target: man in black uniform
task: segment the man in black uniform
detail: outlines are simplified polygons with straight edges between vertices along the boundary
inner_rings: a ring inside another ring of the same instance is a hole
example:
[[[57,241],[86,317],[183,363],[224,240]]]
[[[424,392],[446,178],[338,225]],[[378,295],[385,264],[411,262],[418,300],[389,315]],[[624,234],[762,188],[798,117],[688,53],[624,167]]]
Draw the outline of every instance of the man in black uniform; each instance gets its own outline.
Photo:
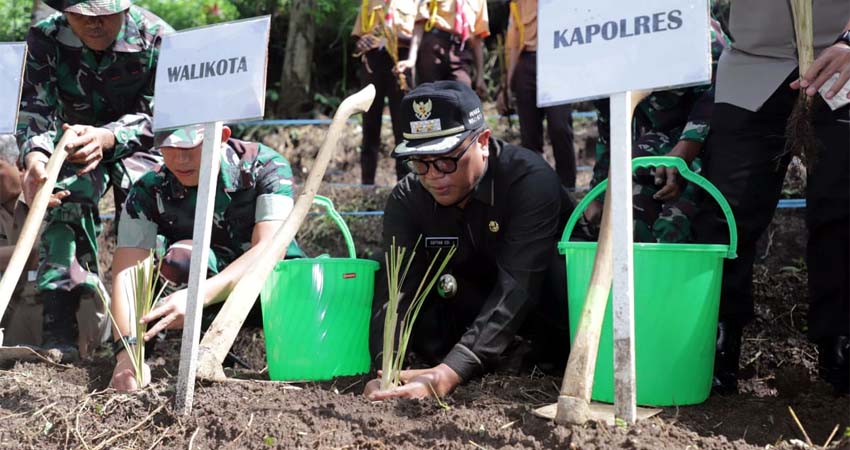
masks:
[[[839,77],[825,97],[838,97],[836,90],[850,80],[850,4],[845,0],[827,0],[816,2],[813,11],[813,45],[817,58],[805,73],[799,74],[792,13],[785,3],[768,0],[749,0],[732,4],[730,25],[735,41],[721,56],[717,68],[715,105],[703,159],[704,174],[727,199],[736,219],[738,238],[738,258],[724,263],[720,305],[714,388],[716,393],[736,393],[743,329],[755,316],[752,278],[757,241],[771,222],[781,192],[786,169],[793,156],[786,146],[786,123],[801,89],[808,95],[814,97],[823,83],[835,74]],[[850,390],[850,224],[850,105],[832,110],[819,98],[813,98],[811,123],[819,146],[816,157],[807,160],[806,217],[808,236],[806,255],[809,289],[808,338],[818,346],[819,374],[842,394]],[[697,242],[727,242],[727,225],[716,203],[705,199],[694,222]]]
[[[569,346],[564,257],[559,256],[555,248],[574,203],[554,170],[535,152],[494,139],[485,124],[481,102],[472,89],[454,80],[423,84],[404,97],[401,107],[406,139],[395,150],[392,156],[403,159],[412,173],[398,183],[387,202],[382,230],[385,249],[393,242],[411,251],[421,235],[421,242],[404,284],[399,310],[403,314],[433,255],[439,248],[457,246],[457,251],[444,272],[455,279],[456,291],[432,293],[423,304],[410,339],[410,348],[432,368],[402,372],[403,387],[378,392],[375,381],[367,385],[365,394],[374,400],[396,397],[444,396],[466,380],[498,367],[519,333],[532,342],[532,351],[556,359],[562,368]],[[386,297],[376,296],[372,330],[373,358],[380,352]]]

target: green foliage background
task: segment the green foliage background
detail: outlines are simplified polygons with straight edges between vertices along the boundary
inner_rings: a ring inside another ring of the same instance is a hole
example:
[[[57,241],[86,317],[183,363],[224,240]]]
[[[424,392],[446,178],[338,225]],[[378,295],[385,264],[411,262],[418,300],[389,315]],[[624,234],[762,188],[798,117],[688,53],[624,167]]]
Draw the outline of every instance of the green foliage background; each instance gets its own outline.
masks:
[[[2,0],[0,3],[0,42],[5,42],[24,41],[29,25],[32,6],[32,0]]]
[[[234,4],[227,0],[136,0],[135,4],[153,12],[178,30],[233,20],[240,18],[240,12]]]

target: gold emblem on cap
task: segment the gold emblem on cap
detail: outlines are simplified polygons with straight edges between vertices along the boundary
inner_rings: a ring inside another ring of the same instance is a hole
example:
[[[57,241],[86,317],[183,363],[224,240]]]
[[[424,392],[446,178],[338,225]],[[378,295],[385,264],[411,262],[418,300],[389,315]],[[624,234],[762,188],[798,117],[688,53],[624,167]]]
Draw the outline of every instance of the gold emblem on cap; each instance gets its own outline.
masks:
[[[500,228],[499,224],[495,220],[491,220],[489,223],[489,230],[494,233],[498,232]]]
[[[430,116],[432,108],[432,102],[430,98],[426,101],[418,102],[414,101],[412,105],[415,114],[417,118],[421,121],[427,120]]]

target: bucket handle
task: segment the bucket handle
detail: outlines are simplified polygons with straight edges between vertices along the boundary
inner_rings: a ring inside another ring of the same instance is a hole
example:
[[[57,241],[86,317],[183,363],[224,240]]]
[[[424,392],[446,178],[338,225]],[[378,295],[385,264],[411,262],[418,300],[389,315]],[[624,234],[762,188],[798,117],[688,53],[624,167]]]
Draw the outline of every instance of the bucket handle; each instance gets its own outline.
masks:
[[[325,208],[327,213],[339,228],[343,235],[349,254],[349,258],[356,258],[356,254],[353,240],[349,229],[346,223],[336,210],[332,202],[329,198],[315,194],[313,204],[321,206]]]
[[[732,259],[736,258],[737,245],[738,239],[736,223],[729,204],[717,188],[705,178],[691,170],[682,158],[666,156],[651,156],[647,157],[640,157],[632,159],[632,169],[656,167],[675,167],[683,177],[709,193],[719,205],[725,216],[728,224],[730,241],[726,258]],[[609,181],[605,179],[592,189],[575,208],[568,221],[561,239],[562,243],[568,241],[576,224],[588,205],[604,191]]]

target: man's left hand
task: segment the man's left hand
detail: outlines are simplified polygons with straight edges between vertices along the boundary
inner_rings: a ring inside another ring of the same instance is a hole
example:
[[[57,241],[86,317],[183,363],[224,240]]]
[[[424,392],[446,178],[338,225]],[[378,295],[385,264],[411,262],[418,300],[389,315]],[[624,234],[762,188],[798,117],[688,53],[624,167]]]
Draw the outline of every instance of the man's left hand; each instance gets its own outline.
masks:
[[[461,380],[458,374],[446,364],[441,364],[429,369],[407,370],[401,371],[400,378],[404,385],[386,390],[380,390],[380,379],[369,381],[364,390],[364,395],[372,401],[380,401],[395,398],[414,398],[443,397],[449,394],[460,384]]]
[[[797,89],[804,88],[807,96],[814,96],[823,84],[835,74],[839,75],[838,79],[826,93],[825,98],[830,99],[850,80],[850,46],[843,43],[836,43],[823,51],[814,61],[812,65],[800,79],[796,80],[789,85],[793,89]]]
[[[64,124],[63,129],[72,129],[77,135],[77,137],[68,141],[67,147],[69,154],[66,160],[71,163],[85,166],[76,173],[82,175],[95,169],[103,157],[104,152],[108,151],[114,148],[115,144],[115,136],[111,131],[106,129],[84,125],[72,125]]]
[[[159,319],[154,326],[147,331],[144,337],[145,341],[150,340],[160,332],[166,329],[182,329],[186,312],[187,298],[187,289],[182,289],[164,298],[163,301],[140,320],[143,323],[150,323]]]

